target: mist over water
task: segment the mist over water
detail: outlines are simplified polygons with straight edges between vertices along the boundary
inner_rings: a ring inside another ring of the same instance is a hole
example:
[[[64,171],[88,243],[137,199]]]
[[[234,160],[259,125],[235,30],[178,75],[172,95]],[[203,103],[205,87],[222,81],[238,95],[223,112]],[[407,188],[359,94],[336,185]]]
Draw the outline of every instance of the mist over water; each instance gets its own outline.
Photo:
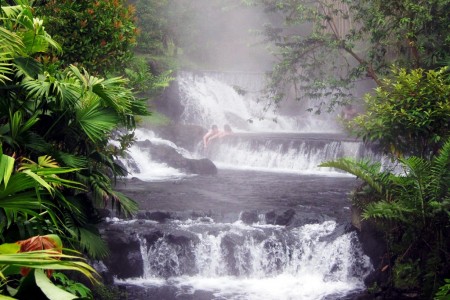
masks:
[[[335,115],[329,114],[317,115],[304,111],[292,112],[288,115],[282,115],[277,111],[265,110],[263,102],[259,98],[264,84],[264,75],[260,73],[232,72],[205,72],[207,73],[180,72],[177,78],[179,90],[179,97],[183,110],[180,119],[183,124],[202,126],[206,131],[213,123],[221,127],[228,123],[234,132],[232,136],[214,140],[205,151],[202,146],[201,136],[197,138],[198,149],[191,153],[170,141],[162,139],[150,130],[138,129],[135,135],[138,141],[148,140],[152,143],[170,146],[186,158],[198,158],[209,157],[219,168],[301,173],[337,176],[342,176],[343,172],[317,167],[320,163],[342,157],[361,157],[364,152],[362,143],[344,136]],[[176,179],[185,176],[183,172],[153,161],[148,151],[134,146],[129,151],[130,160],[135,162],[136,167],[131,169],[130,176],[145,180]],[[129,160],[126,165],[131,166]]]
[[[177,78],[179,84],[181,103],[185,108],[181,118],[185,124],[196,124],[208,128],[213,124],[221,126],[228,123],[234,130],[250,132],[286,132],[299,133],[304,132],[335,133],[342,132],[342,127],[338,124],[336,114],[328,114],[316,115],[306,111],[307,106],[299,107],[296,112],[291,109],[289,115],[280,114],[279,110],[267,109],[267,101],[263,99],[262,90],[265,84],[264,74],[237,72],[220,73],[216,72],[205,72],[201,73],[181,72]]]

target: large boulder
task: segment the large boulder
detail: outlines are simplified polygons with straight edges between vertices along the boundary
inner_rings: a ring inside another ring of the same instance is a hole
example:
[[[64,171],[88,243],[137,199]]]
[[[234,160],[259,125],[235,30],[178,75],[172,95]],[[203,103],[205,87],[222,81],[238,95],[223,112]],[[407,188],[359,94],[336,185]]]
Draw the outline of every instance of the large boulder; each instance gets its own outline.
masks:
[[[184,106],[181,104],[179,90],[179,85],[177,80],[173,80],[170,84],[164,91],[160,96],[153,100],[152,105],[157,111],[165,115],[173,121],[178,122],[184,110]]]
[[[193,174],[208,175],[213,175],[217,174],[217,168],[212,161],[206,158],[200,159],[193,159],[187,158],[180,154],[177,150],[170,146],[165,144],[156,144],[147,140],[145,141],[135,143],[140,147],[145,148],[149,151],[152,160],[159,162],[164,163],[171,167],[181,170],[187,173]]]
[[[139,277],[143,276],[143,262],[140,247],[140,243],[135,233],[131,232],[127,232],[120,228],[109,227],[104,231],[102,235],[110,250],[110,255],[104,260],[104,264],[107,266],[109,275],[115,276],[120,279]]]
[[[375,269],[365,280],[366,285],[371,286],[371,285],[384,286],[388,280],[389,272],[385,270],[385,266],[389,264],[387,252],[387,246],[384,237],[384,233],[378,225],[372,220],[363,220],[361,216],[362,210],[353,204],[351,209],[352,213],[352,224],[357,230],[359,239],[364,253],[369,256]]]

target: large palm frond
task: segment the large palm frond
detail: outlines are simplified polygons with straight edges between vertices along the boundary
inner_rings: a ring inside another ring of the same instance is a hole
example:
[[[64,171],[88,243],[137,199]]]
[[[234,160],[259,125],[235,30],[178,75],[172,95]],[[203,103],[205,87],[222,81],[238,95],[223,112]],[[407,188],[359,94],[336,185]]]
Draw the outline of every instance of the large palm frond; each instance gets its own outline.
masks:
[[[28,221],[30,215],[32,218],[41,218],[43,211],[47,215],[57,228],[61,223],[58,219],[58,207],[65,207],[65,209],[71,211],[76,209],[71,203],[66,200],[59,190],[61,188],[82,189],[82,184],[61,178],[58,175],[77,171],[77,169],[65,168],[61,168],[49,157],[40,157],[38,163],[33,162],[25,159],[17,171],[14,171],[14,158],[0,153],[0,165],[1,171],[0,190],[0,209],[2,209],[7,220],[6,227],[8,227],[14,222],[18,222],[21,217]],[[55,198],[59,202],[54,202]]]
[[[411,213],[415,211],[414,209],[411,209],[400,203],[396,201],[386,201],[382,201],[374,202],[369,203],[364,210],[362,214],[363,219],[371,219],[371,218],[375,219],[396,220],[406,222]]]
[[[32,80],[28,80],[23,83],[23,87],[27,92],[29,97],[35,98],[44,105],[48,105],[54,101],[54,109],[63,110],[75,106],[80,99],[82,94],[82,89],[76,81],[69,77],[57,78],[48,73],[42,74],[37,78]]]
[[[106,138],[112,130],[117,127],[118,119],[115,113],[111,110],[106,108],[102,108],[97,98],[89,103],[79,109],[76,113],[77,121],[80,126],[83,130],[86,135],[95,143],[102,141]]]
[[[77,175],[77,179],[84,184],[89,187],[92,192],[92,196],[94,203],[100,206],[106,206],[110,202],[113,208],[117,208],[119,212],[121,212],[126,216],[132,215],[137,212],[138,208],[138,204],[133,200],[121,193],[113,190],[111,184],[111,179],[106,175],[104,173],[93,170],[93,171],[86,175],[79,173]]]
[[[14,72],[12,60],[16,55],[16,53],[20,52],[24,46],[19,36],[13,32],[10,31],[5,28],[0,27],[0,83],[5,83],[5,81],[10,81],[10,77]]]
[[[65,227],[70,234],[67,240],[72,243],[73,247],[87,253],[91,257],[95,259],[101,259],[108,255],[108,248],[105,242],[101,237],[97,228],[95,225],[99,223],[101,219],[97,214],[93,214],[92,208],[84,195],[70,197],[70,201],[79,209],[75,212],[66,211],[63,216]]]

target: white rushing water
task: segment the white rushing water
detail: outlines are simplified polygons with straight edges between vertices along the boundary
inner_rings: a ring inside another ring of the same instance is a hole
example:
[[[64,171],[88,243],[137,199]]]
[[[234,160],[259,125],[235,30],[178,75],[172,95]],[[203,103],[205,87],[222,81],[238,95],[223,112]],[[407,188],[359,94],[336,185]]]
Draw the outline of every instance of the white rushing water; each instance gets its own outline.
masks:
[[[200,75],[182,71],[177,77],[180,91],[181,103],[185,108],[181,119],[188,124],[197,124],[209,129],[213,123],[221,127],[227,123],[236,131],[267,132],[338,132],[342,131],[336,120],[336,116],[327,114],[317,115],[306,112],[304,107],[295,112],[290,111],[290,115],[283,115],[266,107],[267,101],[263,100],[261,92],[264,84],[264,79],[263,75],[247,74],[234,74],[212,73]]]
[[[149,140],[152,144],[163,144],[173,148],[185,157],[192,158],[210,158],[219,168],[253,170],[338,176],[344,174],[328,168],[317,167],[320,163],[342,157],[361,157],[362,143],[357,141],[340,141],[336,133],[341,130],[336,123],[336,117],[332,115],[319,116],[301,111],[293,113],[289,116],[277,114],[271,111],[264,111],[262,103],[257,101],[264,84],[264,77],[260,74],[244,73],[228,74],[211,72],[201,75],[182,71],[177,78],[179,84],[180,100],[185,108],[181,118],[185,124],[196,124],[208,129],[212,123],[219,125],[230,124],[235,132],[235,136],[215,140],[206,152],[202,148],[194,153],[190,153],[171,142],[160,138],[149,130],[136,130],[137,141]],[[129,151],[129,161],[123,163],[129,167],[131,177],[136,177],[142,180],[166,180],[183,178],[186,174],[163,163],[154,161],[147,149],[134,146]],[[336,135],[336,139],[328,137],[324,143],[317,142],[322,134]],[[254,135],[252,139],[243,138],[246,133]],[[236,86],[248,92],[240,94]],[[309,135],[306,139],[303,135]]]
[[[361,149],[361,143],[357,142],[329,141],[315,145],[307,141],[281,143],[280,141],[269,140],[258,144],[247,141],[237,143],[228,142],[224,141],[214,147],[210,154],[210,158],[221,168],[242,169],[296,173],[308,174],[340,176],[345,174],[329,168],[318,167],[322,162],[332,160],[341,157],[359,157]]]
[[[211,291],[217,299],[261,300],[292,299],[318,300],[330,295],[342,296],[350,292],[364,288],[363,278],[372,270],[369,258],[363,254],[356,236],[354,232],[346,233],[338,237],[327,239],[337,227],[335,221],[327,221],[320,224],[308,224],[286,232],[283,226],[256,225],[250,226],[237,222],[233,224],[178,224],[178,228],[196,235],[199,239],[185,248],[173,243],[165,235],[151,245],[147,245],[145,239],[141,239],[141,252],[144,259],[144,277],[117,281],[118,283],[145,286],[157,286],[170,285],[191,293],[197,290]]]
[[[127,150],[127,157],[119,159],[126,167],[129,173],[127,177],[131,178],[135,177],[145,181],[157,181],[170,180],[182,178],[188,175],[179,170],[171,167],[164,163],[153,160],[149,151],[135,144]],[[135,132],[136,141],[145,141],[147,140],[155,144],[160,144],[167,145],[176,149],[184,155],[188,156],[189,155],[188,151],[178,147],[171,141],[162,139],[156,136],[152,131],[144,129],[137,129]]]

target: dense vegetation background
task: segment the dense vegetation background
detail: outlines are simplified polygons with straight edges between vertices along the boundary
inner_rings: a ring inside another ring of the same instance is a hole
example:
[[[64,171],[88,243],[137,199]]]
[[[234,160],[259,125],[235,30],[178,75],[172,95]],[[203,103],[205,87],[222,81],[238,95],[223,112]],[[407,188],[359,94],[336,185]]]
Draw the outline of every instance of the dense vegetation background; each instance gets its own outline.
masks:
[[[323,164],[344,169],[362,179],[362,186],[353,194],[353,204],[361,209],[363,220],[373,222],[384,235],[387,246],[386,261],[377,271],[386,273],[388,280],[370,287],[373,292],[408,291],[423,299],[448,299],[450,271],[450,144],[449,140],[450,108],[450,73],[446,66],[450,61],[449,0],[399,0],[385,1],[363,0],[316,1],[296,0],[159,0],[33,1],[0,1],[0,244],[0,294],[18,298],[66,299],[70,293],[87,298],[93,297],[89,289],[74,282],[61,273],[55,273],[50,281],[44,269],[76,270],[96,281],[95,271],[80,259],[81,255],[100,259],[109,252],[94,226],[100,219],[97,209],[110,205],[124,215],[130,215],[137,210],[136,202],[113,190],[113,179],[126,173],[114,160],[133,142],[133,131],[138,121],[148,117],[147,102],[171,81],[171,73],[176,68],[267,71],[270,79],[266,95],[275,103],[287,99],[315,98],[318,102],[310,109],[320,113],[350,103],[357,103],[364,112],[346,124],[350,132],[375,145],[401,166],[402,174],[368,161],[341,160]],[[355,97],[354,90],[360,80],[370,80],[377,88],[362,99]],[[69,252],[61,245],[78,251]]]

